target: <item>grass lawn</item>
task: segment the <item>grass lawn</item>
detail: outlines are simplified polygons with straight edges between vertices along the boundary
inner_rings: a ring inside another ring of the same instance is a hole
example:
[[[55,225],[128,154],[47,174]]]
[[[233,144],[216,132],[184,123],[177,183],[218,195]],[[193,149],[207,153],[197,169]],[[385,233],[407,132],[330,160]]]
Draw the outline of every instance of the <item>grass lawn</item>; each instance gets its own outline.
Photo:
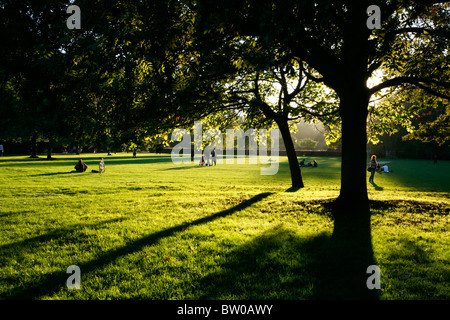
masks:
[[[174,165],[167,154],[140,154],[134,159],[130,152],[105,157],[106,170],[104,174],[90,173],[91,169],[98,169],[99,155],[87,154],[81,156],[89,167],[87,173],[70,173],[78,158],[74,155],[55,155],[56,160],[30,159],[24,156],[0,158],[0,299],[314,299],[340,296],[339,292],[320,291],[327,250],[332,246],[333,220],[326,204],[338,196],[340,184],[340,158],[317,157],[319,168],[301,168],[306,188],[291,190],[287,159],[283,158],[278,175],[260,176],[260,165],[242,164],[201,167],[194,165]],[[393,173],[376,174],[374,185],[368,184],[371,212],[373,257],[381,271],[381,289],[377,291],[379,299],[450,299],[450,161],[440,161],[436,166],[431,161],[394,159],[388,164]],[[81,271],[81,290],[69,290],[66,285],[69,265],[78,265]]]

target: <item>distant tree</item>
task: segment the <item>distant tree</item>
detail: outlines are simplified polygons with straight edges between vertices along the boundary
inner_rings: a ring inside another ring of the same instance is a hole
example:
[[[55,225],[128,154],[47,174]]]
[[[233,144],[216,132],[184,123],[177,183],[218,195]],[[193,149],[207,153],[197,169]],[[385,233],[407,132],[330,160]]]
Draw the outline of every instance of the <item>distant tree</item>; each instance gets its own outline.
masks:
[[[315,149],[318,143],[319,142],[309,138],[307,138],[300,140],[298,143],[299,148],[302,150],[311,150]]]

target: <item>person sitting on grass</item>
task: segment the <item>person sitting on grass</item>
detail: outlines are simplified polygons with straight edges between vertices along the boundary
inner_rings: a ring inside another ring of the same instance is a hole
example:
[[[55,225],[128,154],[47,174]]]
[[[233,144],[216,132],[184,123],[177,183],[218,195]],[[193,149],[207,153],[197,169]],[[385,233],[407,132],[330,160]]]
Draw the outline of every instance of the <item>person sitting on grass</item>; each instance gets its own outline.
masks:
[[[87,165],[81,160],[83,159],[79,159],[78,163],[75,166],[75,170],[78,172],[85,172],[87,168]]]
[[[315,159],[313,162],[313,167],[318,167],[318,164]]]
[[[305,165],[305,159],[304,159],[300,162],[299,166],[301,167],[304,167]]]

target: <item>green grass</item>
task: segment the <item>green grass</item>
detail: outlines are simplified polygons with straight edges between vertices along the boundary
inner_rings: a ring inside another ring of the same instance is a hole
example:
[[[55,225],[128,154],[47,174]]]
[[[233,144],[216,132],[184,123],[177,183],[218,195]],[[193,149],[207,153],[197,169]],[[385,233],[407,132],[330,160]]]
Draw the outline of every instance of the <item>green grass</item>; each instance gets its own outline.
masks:
[[[98,169],[99,155],[87,154],[81,156],[89,166],[87,173],[70,173],[77,160],[77,156],[57,155],[55,160],[34,160],[24,157],[5,157],[0,159],[0,298],[41,299],[312,299],[332,297],[347,298],[344,287],[342,293],[323,288],[328,270],[326,264],[334,247],[333,220],[327,205],[340,193],[340,158],[317,157],[319,168],[302,168],[305,189],[291,190],[287,160],[282,158],[279,173],[273,176],[260,176],[260,165],[219,165],[215,167],[201,167],[194,165],[173,165],[169,155],[140,154],[135,159],[124,153],[105,158],[106,174],[91,173],[90,169]],[[375,185],[368,185],[371,208],[373,259],[380,268],[382,289],[377,292],[380,299],[450,299],[450,217],[450,162],[441,161],[435,166],[431,161],[413,160],[392,160],[389,166],[395,172],[375,175]],[[68,290],[66,270],[72,264],[81,268],[81,290]]]

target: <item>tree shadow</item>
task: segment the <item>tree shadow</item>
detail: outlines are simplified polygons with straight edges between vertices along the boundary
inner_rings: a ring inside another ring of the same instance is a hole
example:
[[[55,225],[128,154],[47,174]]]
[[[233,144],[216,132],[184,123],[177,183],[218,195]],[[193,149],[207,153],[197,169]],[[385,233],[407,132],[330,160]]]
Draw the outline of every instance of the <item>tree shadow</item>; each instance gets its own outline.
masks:
[[[99,228],[103,226],[111,223],[115,223],[120,222],[126,220],[126,218],[115,218],[96,223],[88,224],[76,224],[68,227],[55,230],[44,234],[29,238],[19,241],[10,243],[0,246],[0,251],[6,252],[6,253],[10,252],[14,253],[14,256],[20,255],[26,251],[26,248],[32,248],[32,250],[36,250],[39,245],[50,241],[55,242],[59,239],[73,239],[74,235],[72,234],[74,233],[82,228]],[[2,257],[6,257],[5,255]]]
[[[256,300],[269,299],[296,300],[300,299],[317,300],[335,299],[342,300],[371,300],[380,298],[376,289],[370,290],[367,286],[367,280],[370,275],[366,273],[368,267],[375,264],[372,247],[370,232],[370,224],[362,224],[363,218],[355,224],[340,218],[335,223],[333,233],[322,233],[315,236],[300,237],[292,231],[279,226],[268,231],[246,244],[237,248],[225,257],[217,272],[208,275],[200,280],[196,287],[201,287],[204,293],[198,299],[227,299]],[[333,208],[335,215],[337,209]]]
[[[166,171],[179,170],[194,169],[198,168],[202,168],[202,166],[198,165],[199,164],[195,165],[194,164],[193,162],[191,165],[183,165],[185,166],[178,165],[173,167],[161,169],[161,171]]]
[[[105,266],[124,256],[141,250],[146,246],[152,245],[163,238],[171,236],[178,232],[184,231],[186,228],[207,223],[220,218],[233,214],[246,208],[262,200],[273,193],[261,193],[233,207],[203,218],[198,219],[194,221],[185,223],[154,233],[116,249],[109,250],[94,260],[83,263],[77,264],[83,274],[88,273]],[[43,296],[51,294],[60,290],[65,284],[68,276],[65,270],[49,273],[42,276],[39,281],[22,285],[20,288],[15,288],[4,294],[5,299],[38,299]]]
[[[367,268],[372,265],[376,265],[373,250],[371,232],[370,217],[371,213],[369,208],[351,212],[341,205],[333,205],[332,210],[334,221],[334,227],[332,235],[322,248],[320,263],[314,269],[317,273],[317,277],[322,280],[315,293],[315,297],[319,299],[333,299],[370,300],[379,298],[379,292],[376,290],[370,290],[367,286],[367,279],[371,274],[367,274]]]
[[[71,166],[72,169],[80,157],[89,166],[94,165],[98,166],[99,161],[103,158],[106,164],[114,165],[127,164],[147,164],[165,162],[172,162],[170,155],[164,155],[158,156],[146,154],[133,158],[132,155],[128,156],[110,156],[98,154],[82,154],[75,156],[60,156],[53,158],[50,160],[46,158],[39,158],[19,157],[5,160],[0,162],[0,166],[25,166],[29,165],[48,166],[50,161],[52,166]]]
[[[30,175],[28,175],[32,177],[45,176],[52,176],[59,175],[76,174],[80,174],[84,172],[72,171],[68,171],[66,172],[56,172],[46,173]]]
[[[312,238],[303,238],[298,236],[293,232],[281,226],[276,226],[242,246],[238,247],[223,258],[223,263],[216,269],[220,270],[209,274],[194,285],[202,289],[202,295],[197,298],[204,300],[232,300],[236,299],[243,300],[287,300],[310,299],[314,296],[315,287],[320,282],[312,269],[314,265],[319,265],[320,251],[329,236],[325,234]]]
[[[444,202],[440,202],[417,200],[407,200],[398,199],[394,200],[370,200],[369,203],[371,210],[371,215],[378,214],[382,214],[387,211],[401,207],[404,212],[409,213],[425,212],[430,215],[446,215],[450,214],[450,209]]]

